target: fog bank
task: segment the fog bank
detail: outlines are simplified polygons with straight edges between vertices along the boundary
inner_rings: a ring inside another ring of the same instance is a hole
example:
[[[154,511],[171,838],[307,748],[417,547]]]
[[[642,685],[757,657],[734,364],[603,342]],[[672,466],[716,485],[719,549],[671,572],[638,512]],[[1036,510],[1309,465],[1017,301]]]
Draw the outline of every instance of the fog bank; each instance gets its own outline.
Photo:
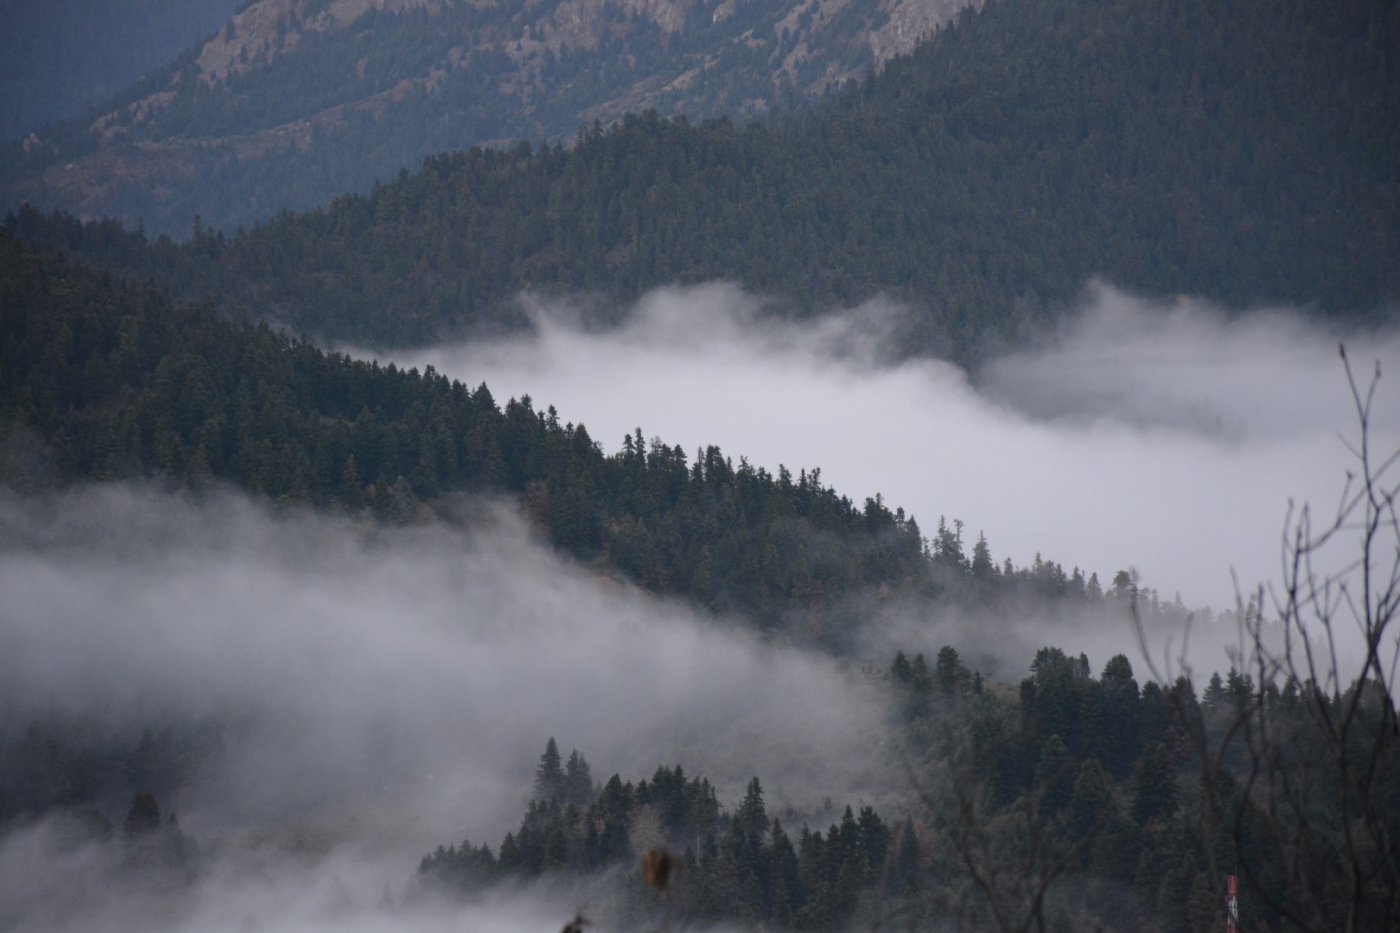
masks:
[[[761,776],[771,808],[819,809],[824,801],[878,803],[899,779],[876,771],[885,723],[879,691],[868,677],[798,649],[762,645],[744,631],[587,573],[534,542],[511,508],[494,503],[463,502],[461,531],[439,526],[391,530],[298,511],[277,514],[232,493],[195,501],[119,484],[36,498],[0,498],[0,723],[73,716],[136,739],[142,727],[224,721],[223,745],[175,798],[160,801],[193,838],[236,852],[250,837],[347,861],[361,891],[401,886],[430,847],[470,839],[493,845],[518,824],[546,738],[585,753],[599,782],[616,772],[635,782],[672,763],[716,782],[721,804],[733,807],[750,776]],[[64,865],[44,836],[12,838],[0,861],[43,865],[46,876]],[[53,907],[9,884],[0,886],[0,916]],[[174,929],[218,928],[211,907],[193,904],[194,920],[172,919]],[[228,858],[200,883],[218,906]],[[253,873],[259,884],[282,885],[280,868]]]
[[[1229,316],[1198,301],[1149,304],[1100,284],[1087,291],[1083,308],[1048,346],[994,359],[973,375],[948,362],[890,354],[902,310],[878,302],[814,320],[786,324],[764,317],[761,300],[728,285],[656,290],[642,299],[618,329],[598,333],[580,326],[568,307],[527,300],[536,327],[530,335],[392,355],[400,365],[432,366],[472,385],[485,381],[498,399],[529,394],[539,409],[553,403],[564,420],[583,422],[610,452],[637,426],[688,451],[711,443],[769,469],[819,466],[825,482],[858,501],[877,492],[914,514],[929,534],[941,515],[964,520],[967,546],[984,530],[996,557],[1028,565],[1036,555],[1098,573],[1105,584],[1118,569],[1136,568],[1147,585],[1196,605],[1233,606],[1236,576],[1245,589],[1279,576],[1280,534],[1290,500],[1333,507],[1351,460],[1337,433],[1354,434],[1355,419],[1336,344],[1345,339],[1364,379],[1378,358],[1389,373],[1400,369],[1397,334],[1332,334],[1284,309]],[[1382,381],[1376,447],[1399,441],[1393,383]]]
[[[569,890],[537,885],[527,890],[504,890],[472,902],[453,904],[409,895],[402,863],[384,852],[338,850],[313,856],[241,840],[226,841],[202,855],[197,872],[169,874],[133,863],[132,849],[120,843],[78,842],[61,815],[0,836],[0,929],[109,933],[114,930],[183,931],[190,933],[245,933],[262,930],[283,933],[367,933],[474,931],[485,933],[536,933],[561,927],[581,902],[598,904],[602,888]]]

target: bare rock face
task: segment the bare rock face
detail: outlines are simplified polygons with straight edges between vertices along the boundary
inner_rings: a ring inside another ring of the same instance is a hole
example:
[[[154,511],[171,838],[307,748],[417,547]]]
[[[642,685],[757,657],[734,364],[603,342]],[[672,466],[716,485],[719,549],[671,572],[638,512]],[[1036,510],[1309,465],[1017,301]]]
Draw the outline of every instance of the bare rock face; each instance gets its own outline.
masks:
[[[243,8],[213,37],[154,82],[118,100],[85,127],[49,137],[42,133],[0,166],[0,199],[143,223],[153,232],[186,233],[197,213],[207,226],[228,227],[317,203],[417,165],[435,151],[523,140],[570,139],[584,124],[612,122],[628,111],[654,109],[665,115],[749,117],[818,94],[909,51],[972,0],[447,0],[257,0]]]
[[[197,60],[200,80],[212,85],[235,74],[247,72],[280,56],[294,52],[304,34],[333,32],[346,28],[371,11],[398,12],[415,8],[439,10],[446,4],[437,0],[333,0],[329,3],[318,3],[313,0],[259,0],[235,15],[222,32],[203,47]]]

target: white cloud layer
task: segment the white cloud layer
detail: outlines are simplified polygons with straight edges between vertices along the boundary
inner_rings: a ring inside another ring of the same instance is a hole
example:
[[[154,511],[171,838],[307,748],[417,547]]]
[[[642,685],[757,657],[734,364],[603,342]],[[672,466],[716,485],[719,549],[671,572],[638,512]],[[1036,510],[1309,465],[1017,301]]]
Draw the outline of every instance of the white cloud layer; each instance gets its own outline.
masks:
[[[619,329],[594,333],[578,326],[566,308],[534,305],[534,334],[393,356],[400,365],[428,366],[473,385],[484,380],[498,399],[529,394],[539,408],[553,403],[564,419],[582,423],[611,452],[636,425],[690,451],[710,443],[767,468],[819,466],[824,481],[858,501],[877,492],[914,514],[931,534],[940,515],[965,520],[970,537],[984,530],[997,557],[1028,565],[1036,554],[1108,577],[1131,566],[1168,598],[1179,590],[1188,603],[1228,607],[1234,602],[1233,571],[1246,589],[1279,576],[1280,534],[1290,500],[1332,508],[1351,460],[1337,433],[1354,434],[1355,420],[1337,347],[1339,338],[1282,309],[1229,317],[1199,302],[1150,305],[1103,286],[1091,288],[1083,310],[1048,347],[997,358],[973,376],[945,361],[915,358],[889,364],[886,350],[900,310],[876,304],[816,320],[785,324],[763,319],[759,300],[728,285],[651,292]],[[1374,440],[1378,448],[1399,442],[1395,384],[1400,342],[1393,333],[1343,335],[1364,379],[1378,359],[1390,376],[1381,383]]]
[[[584,752],[600,781],[615,771],[635,782],[672,763],[716,781],[721,803],[733,807],[751,775],[762,776],[771,808],[821,809],[822,800],[878,802],[899,778],[877,772],[885,718],[878,688],[868,677],[798,649],[764,646],[747,633],[589,574],[536,545],[505,506],[464,504],[468,530],[371,528],[336,518],[294,512],[275,516],[232,493],[195,503],[141,488],[103,486],[42,498],[0,497],[0,724],[75,715],[135,738],[146,725],[193,723],[232,713],[226,748],[178,799],[162,801],[192,836],[223,851],[169,929],[237,928],[241,913],[224,914],[245,895],[294,929],[310,907],[285,879],[303,873],[314,888],[335,874],[357,877],[357,894],[401,887],[430,848],[471,838],[494,846],[519,820],[546,737]],[[77,858],[97,915],[115,925],[132,904],[102,886],[101,860],[56,846],[38,829],[0,846],[0,865],[32,867],[0,885],[0,915],[51,928],[87,929],[85,916],[46,920],[32,911],[60,910],[62,903],[26,893]],[[230,876],[243,840],[260,833],[283,841],[307,840],[327,858],[309,866],[287,865],[275,850],[243,875]],[[508,905],[501,908],[538,918],[539,909]]]
[[[384,911],[374,905],[385,884],[399,889],[429,846],[471,839],[494,844],[517,820],[545,737],[585,752],[598,779],[616,771],[633,780],[671,762],[718,781],[721,801],[732,806],[750,775],[762,775],[771,811],[861,800],[881,806],[909,792],[902,776],[881,771],[884,711],[871,677],[800,649],[763,644],[741,627],[597,578],[534,543],[506,505],[464,502],[462,528],[375,529],[334,517],[270,512],[233,493],[191,502],[143,488],[100,486],[41,497],[0,497],[0,727],[35,714],[87,716],[133,737],[150,722],[194,722],[237,711],[227,750],[173,804],[187,832],[213,847],[198,882],[144,914],[149,899],[96,850],[74,845],[54,822],[14,830],[0,840],[0,925],[54,929],[540,929],[559,925],[579,902],[579,892],[541,892],[457,910]],[[999,358],[972,376],[947,362],[888,354],[901,311],[875,304],[803,324],[766,320],[757,299],[725,285],[651,293],[618,330],[590,333],[560,309],[539,307],[534,335],[395,358],[490,386],[498,399],[527,393],[613,448],[637,425],[689,450],[710,443],[767,468],[821,466],[825,481],[856,500],[876,493],[916,514],[931,534],[941,513],[987,532],[995,554],[1028,564],[1035,554],[1106,574],[1131,565],[1164,594],[1226,606],[1233,600],[1232,568],[1245,584],[1277,577],[1280,529],[1290,499],[1331,507],[1352,460],[1336,433],[1353,434],[1355,422],[1334,336],[1282,310],[1229,318],[1191,301],[1155,307],[1098,287],[1081,315],[1045,348]],[[895,646],[969,645],[964,654],[1021,669],[1042,642],[1095,652],[1096,670],[1113,650],[1129,650],[1127,633],[1078,630],[1074,619],[1028,617],[992,634],[941,609],[905,605],[863,633],[868,658],[884,661]],[[1377,359],[1388,373],[1400,362],[1400,342],[1392,335],[1347,338],[1363,380]],[[1388,453],[1400,441],[1393,383],[1380,382],[1372,444]]]

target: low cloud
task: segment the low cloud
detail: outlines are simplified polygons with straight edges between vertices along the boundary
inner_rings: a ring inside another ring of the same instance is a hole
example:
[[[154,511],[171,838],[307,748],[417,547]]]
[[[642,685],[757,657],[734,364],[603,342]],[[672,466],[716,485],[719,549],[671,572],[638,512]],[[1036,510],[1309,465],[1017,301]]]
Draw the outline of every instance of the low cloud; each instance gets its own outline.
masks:
[[[1119,569],[1136,568],[1145,584],[1194,605],[1233,606],[1237,582],[1245,590],[1279,577],[1281,529],[1291,501],[1331,509],[1353,461],[1338,433],[1354,436],[1356,421],[1337,345],[1345,339],[1363,382],[1378,359],[1389,373],[1400,363],[1397,334],[1335,334],[1285,309],[1230,315],[1188,298],[1168,304],[1144,302],[1100,284],[1089,289],[1082,311],[1047,346],[994,359],[973,374],[945,361],[887,353],[900,330],[901,310],[878,302],[811,322],[785,323],[764,315],[760,300],[728,285],[654,291],[640,301],[621,327],[606,331],[584,329],[564,307],[532,303],[533,334],[394,356],[401,365],[428,366],[471,384],[486,381],[498,399],[530,394],[538,408],[554,404],[563,419],[582,423],[611,450],[636,426],[688,450],[712,443],[769,469],[819,466],[823,480],[858,501],[875,493],[913,513],[930,534],[940,515],[964,520],[967,546],[984,530],[996,555],[1026,566],[1037,554],[1099,574],[1105,583]],[[1378,449],[1400,442],[1387,401],[1396,397],[1383,380],[1372,441]]]
[[[668,763],[717,781],[721,802],[732,806],[750,775],[762,776],[771,812],[818,813],[829,798],[897,810],[908,781],[883,769],[886,721],[879,678],[853,664],[758,640],[740,620],[718,620],[591,573],[536,543],[510,504],[463,500],[453,527],[386,528],[296,510],[276,511],[232,492],[190,499],[135,485],[100,485],[59,493],[0,496],[0,730],[31,719],[78,719],[133,741],[146,726],[225,723],[221,746],[165,806],[204,848],[199,878],[149,914],[111,850],[84,844],[60,820],[15,827],[0,840],[0,924],[58,929],[539,929],[558,925],[599,891],[533,889],[524,896],[403,913],[397,898],[422,852],[441,842],[496,842],[518,819],[545,738],[585,752],[599,780],[616,771],[633,781]],[[528,394],[613,447],[637,425],[689,450],[711,443],[769,469],[821,466],[823,480],[856,499],[877,493],[917,515],[930,534],[941,514],[966,520],[965,545],[985,529],[995,554],[1025,565],[1037,554],[1107,576],[1131,566],[1164,595],[1230,606],[1235,584],[1277,579],[1281,528],[1290,500],[1332,507],[1352,458],[1337,433],[1354,434],[1355,419],[1335,343],[1345,337],[1364,380],[1377,360],[1390,372],[1400,360],[1396,336],[1331,334],[1284,310],[1231,317],[1191,301],[1152,306],[1099,286],[1080,315],[1044,347],[993,360],[977,372],[892,352],[903,312],[877,302],[812,324],[772,320],[757,299],[724,285],[653,292],[618,329],[590,331],[564,310],[539,305],[533,335],[395,358],[490,387],[498,398]],[[863,632],[862,661],[883,666],[894,647],[958,646],[970,663],[1014,680],[1041,643],[1089,653],[1096,670],[1111,652],[1134,652],[1128,629],[1032,609],[1012,624],[923,605],[888,607]],[[1399,440],[1388,381],[1380,384],[1372,444],[1387,453]],[[1231,632],[1204,638],[1216,656]]]
[[[197,873],[173,875],[132,864],[131,851],[121,844],[81,841],[62,815],[0,835],[0,929],[104,933],[114,930],[181,931],[208,933],[274,931],[281,933],[408,933],[470,930],[485,933],[522,933],[559,928],[583,903],[600,904],[607,893],[601,884],[573,889],[536,885],[524,890],[501,890],[467,903],[453,903],[411,895],[402,861],[387,852],[343,848],[314,857],[243,840],[225,842],[201,859]]]
[[[816,812],[826,799],[876,802],[900,780],[876,770],[885,722],[880,689],[873,679],[813,653],[762,644],[745,631],[588,573],[535,543],[509,507],[472,502],[463,507],[465,528],[388,529],[298,512],[275,514],[233,493],[192,501],[140,487],[99,486],[53,496],[0,498],[0,725],[34,718],[75,718],[136,739],[143,727],[224,722],[223,747],[164,808],[175,808],[186,833],[229,850],[261,832],[304,848],[381,867],[377,883],[361,882],[358,891],[401,885],[430,847],[470,839],[495,845],[519,820],[546,737],[586,754],[599,781],[615,771],[634,781],[672,763],[716,782],[721,802],[732,807],[751,775],[763,777],[771,808]],[[0,889],[0,916],[29,903],[14,892]],[[203,922],[179,920],[171,928],[205,929]]]

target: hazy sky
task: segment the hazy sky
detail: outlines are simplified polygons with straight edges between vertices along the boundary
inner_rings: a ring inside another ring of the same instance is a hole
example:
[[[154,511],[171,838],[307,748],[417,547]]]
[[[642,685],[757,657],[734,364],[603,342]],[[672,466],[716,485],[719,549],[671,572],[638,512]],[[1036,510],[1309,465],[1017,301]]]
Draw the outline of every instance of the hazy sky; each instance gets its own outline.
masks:
[[[564,420],[582,421],[610,453],[634,427],[692,451],[706,443],[770,469],[821,466],[823,480],[857,501],[877,492],[914,514],[929,535],[942,515],[963,520],[968,545],[984,530],[996,557],[1028,565],[1036,554],[1110,578],[1117,569],[1137,568],[1145,585],[1220,609],[1234,604],[1233,570],[1246,587],[1278,576],[1280,535],[1290,499],[1334,505],[1351,460],[1337,433],[1354,434],[1355,421],[1334,334],[1323,333],[1285,310],[1264,310],[1231,318],[1195,301],[1151,306],[1102,285],[1089,288],[1082,309],[1048,347],[997,359],[972,376],[950,363],[926,359],[882,363],[899,309],[876,303],[820,320],[787,325],[761,320],[760,301],[728,285],[654,291],[641,301],[625,327],[602,334],[576,327],[567,308],[531,302],[536,325],[533,335],[393,355],[400,364],[426,365],[473,385],[485,380],[498,400],[529,393],[539,409],[553,403]],[[1379,358],[1393,376],[1381,382],[1376,442],[1397,442],[1400,344],[1393,335],[1348,337],[1351,354],[1365,375]]]

